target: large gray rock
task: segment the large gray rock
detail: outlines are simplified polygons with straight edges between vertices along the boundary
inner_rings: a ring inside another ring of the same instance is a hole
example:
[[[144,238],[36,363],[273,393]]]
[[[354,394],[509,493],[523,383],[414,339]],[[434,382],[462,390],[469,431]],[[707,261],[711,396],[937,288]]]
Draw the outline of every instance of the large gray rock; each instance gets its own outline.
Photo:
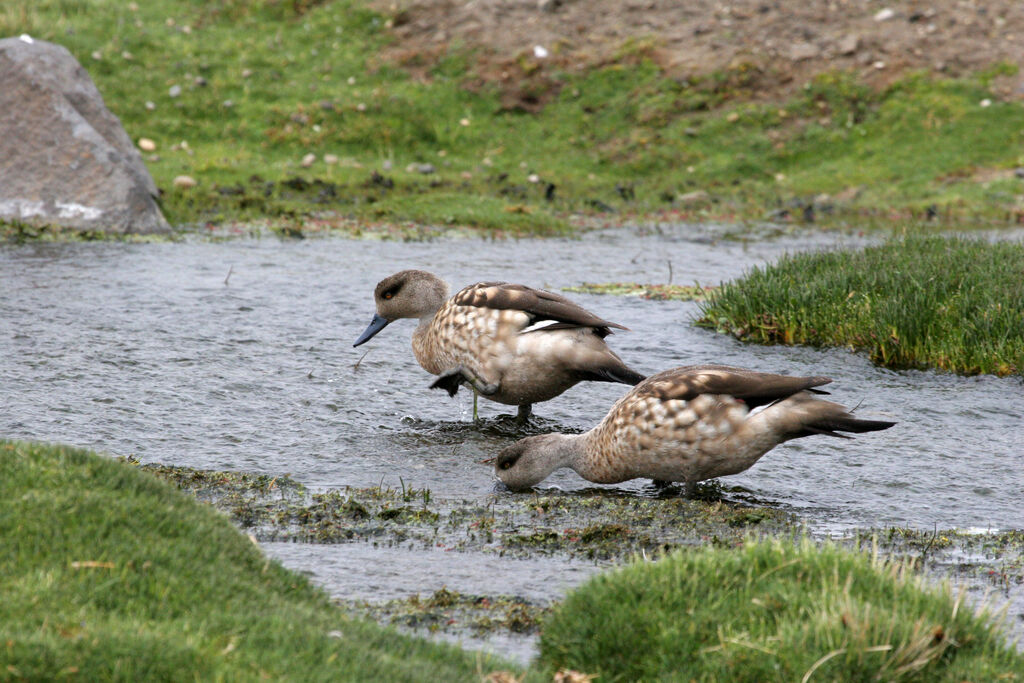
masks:
[[[118,120],[104,105],[102,97],[85,70],[65,47],[24,37],[0,40],[0,219],[118,233],[153,233],[171,230],[154,200],[158,191],[140,156]]]

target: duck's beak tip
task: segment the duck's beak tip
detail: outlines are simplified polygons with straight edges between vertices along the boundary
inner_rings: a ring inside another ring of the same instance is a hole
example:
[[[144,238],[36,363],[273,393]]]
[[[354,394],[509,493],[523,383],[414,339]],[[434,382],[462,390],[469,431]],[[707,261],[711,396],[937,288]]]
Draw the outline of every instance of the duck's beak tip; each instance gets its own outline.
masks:
[[[376,313],[371,322],[361,335],[357,338],[352,347],[357,347],[368,341],[388,325],[391,321]]]

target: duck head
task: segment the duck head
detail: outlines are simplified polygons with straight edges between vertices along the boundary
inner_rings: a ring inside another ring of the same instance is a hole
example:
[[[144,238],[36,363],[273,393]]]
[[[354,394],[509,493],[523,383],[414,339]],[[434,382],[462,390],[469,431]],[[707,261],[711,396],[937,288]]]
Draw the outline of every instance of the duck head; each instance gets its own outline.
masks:
[[[500,451],[495,461],[495,474],[505,486],[514,491],[526,490],[542,481],[555,470],[564,467],[574,467],[577,454],[577,436],[558,433],[550,433],[525,438],[518,441]]]
[[[402,318],[431,318],[448,297],[448,286],[444,281],[432,274],[421,270],[403,270],[378,282],[374,292],[376,312],[370,324],[355,342],[353,346],[358,346],[366,342],[395,320]]]

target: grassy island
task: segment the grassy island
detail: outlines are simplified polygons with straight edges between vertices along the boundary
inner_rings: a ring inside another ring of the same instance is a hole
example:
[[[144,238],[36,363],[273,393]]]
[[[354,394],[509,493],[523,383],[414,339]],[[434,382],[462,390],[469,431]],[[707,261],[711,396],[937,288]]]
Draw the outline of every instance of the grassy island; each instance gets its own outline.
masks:
[[[838,251],[789,255],[766,267],[754,268],[743,277],[714,291],[703,307],[699,323],[753,342],[842,346],[867,351],[874,362],[892,368],[937,368],[957,373],[1024,374],[1024,244],[971,239],[909,236],[859,251]]]

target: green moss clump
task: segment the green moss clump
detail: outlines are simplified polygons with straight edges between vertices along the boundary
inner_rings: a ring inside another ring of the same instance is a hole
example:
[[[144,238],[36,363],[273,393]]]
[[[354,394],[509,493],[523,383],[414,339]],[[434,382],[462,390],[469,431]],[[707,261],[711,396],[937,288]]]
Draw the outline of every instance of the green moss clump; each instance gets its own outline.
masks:
[[[545,623],[542,631],[540,663],[551,672],[566,667],[598,675],[600,681],[665,680],[719,681],[882,680],[920,681],[1019,680],[1024,674],[1024,657],[1011,648],[986,616],[977,616],[946,590],[927,589],[900,564],[883,564],[862,553],[852,553],[828,544],[820,549],[807,542],[750,542],[739,550],[707,548],[677,552],[656,563],[638,561],[620,571],[599,575],[569,595]]]
[[[891,368],[936,368],[964,374],[1023,374],[1024,366],[1024,245],[1006,242],[992,243],[971,239],[911,235],[859,251],[795,254],[763,268],[754,268],[741,279],[721,287],[702,308],[699,323],[753,342],[841,346],[868,351],[873,362]]]
[[[481,655],[408,637],[349,616],[331,604],[323,591],[272,561],[223,515],[133,466],[80,449],[0,440],[0,641],[0,680],[192,681],[197,680],[479,680],[481,672],[508,666]],[[245,475],[250,483],[271,485],[260,478]],[[189,481],[204,487],[201,476]]]
[[[563,291],[578,293],[597,294],[608,294],[624,296],[637,296],[641,298],[655,300],[698,301],[705,300],[714,287],[695,285],[649,284],[641,284],[630,282],[618,282],[616,283],[584,283],[578,286],[563,287]]]

